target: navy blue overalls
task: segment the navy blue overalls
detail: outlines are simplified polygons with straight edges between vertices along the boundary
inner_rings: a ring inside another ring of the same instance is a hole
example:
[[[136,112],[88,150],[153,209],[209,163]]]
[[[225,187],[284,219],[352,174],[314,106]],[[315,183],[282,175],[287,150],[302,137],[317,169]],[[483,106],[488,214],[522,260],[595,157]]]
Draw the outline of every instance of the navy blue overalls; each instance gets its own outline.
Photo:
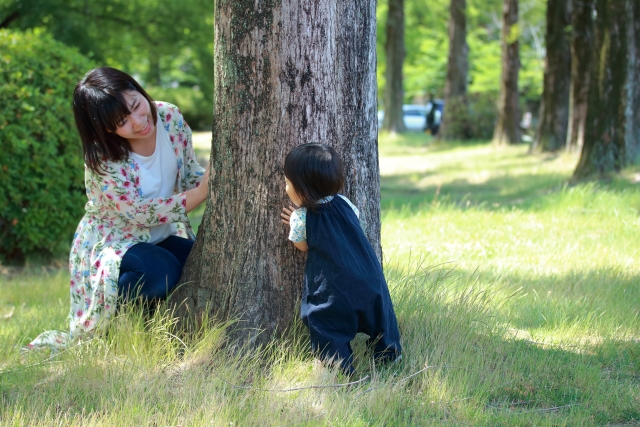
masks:
[[[306,220],[306,230],[308,249],[301,309],[302,320],[309,329],[313,351],[322,359],[333,358],[342,360],[342,370],[352,374],[352,351],[350,342],[359,331],[369,335],[369,344],[377,340],[374,349],[374,357],[386,360],[393,360],[401,354],[400,338],[395,314],[381,266],[352,209],[341,197],[336,196],[329,202],[320,205],[317,211],[308,210]]]

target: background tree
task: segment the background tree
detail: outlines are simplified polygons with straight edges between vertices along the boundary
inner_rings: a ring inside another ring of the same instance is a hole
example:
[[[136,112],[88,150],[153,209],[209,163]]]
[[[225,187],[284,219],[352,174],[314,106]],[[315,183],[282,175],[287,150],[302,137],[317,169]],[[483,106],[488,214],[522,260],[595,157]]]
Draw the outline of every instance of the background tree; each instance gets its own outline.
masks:
[[[589,90],[584,142],[579,162],[574,173],[574,179],[597,174],[603,176],[619,171],[637,159],[640,152],[640,6],[636,0],[596,0],[595,4],[597,15],[595,22],[595,44],[593,64]]]
[[[569,98],[571,74],[570,28],[571,22],[571,0],[549,0],[547,3],[546,54],[543,92],[538,125],[531,149],[532,152],[555,151],[565,148],[569,117]]]
[[[587,109],[587,104],[589,88],[589,80],[592,64],[592,57],[594,46],[594,22],[593,18],[594,6],[594,0],[573,1],[571,17],[572,34],[571,39],[571,71],[569,121],[566,145],[567,151],[577,151],[583,146]]]
[[[404,98],[403,79],[403,65],[405,57],[404,30],[404,0],[388,0],[388,16],[386,24],[386,39],[385,43],[386,61],[386,83],[384,95],[384,107],[385,113],[382,128],[392,132],[402,132],[405,130],[402,107]]]
[[[519,124],[520,115],[519,110],[518,75],[520,66],[519,49],[518,0],[503,0],[501,41],[502,49],[502,64],[500,92],[498,100],[498,115],[493,138],[494,145],[502,145],[518,143],[521,138]]]
[[[305,142],[320,141],[334,146],[345,159],[348,179],[344,193],[360,208],[366,224],[366,234],[380,257],[380,208],[376,113],[376,54],[375,1],[361,0],[346,2],[308,0],[258,1],[216,1],[215,22],[215,86],[216,90],[211,157],[210,197],[194,248],[183,275],[184,286],[174,296],[174,302],[184,302],[181,314],[188,310],[198,318],[207,313],[221,319],[241,317],[243,329],[235,332],[234,337],[262,342],[287,326],[298,311],[305,257],[287,241],[287,227],[280,223],[281,208],[291,203],[284,193],[283,161],[290,148]]]
[[[78,48],[98,63],[124,69],[143,81],[153,97],[178,104],[192,127],[201,130],[210,128],[213,105],[213,6],[209,0],[184,0],[178,3],[160,3],[148,0],[0,0],[0,22],[14,29],[43,27],[58,40]],[[447,71],[449,2],[435,2],[428,0],[404,0],[405,59],[402,70],[404,103],[423,103],[430,92],[439,98],[443,97]],[[496,116],[495,101],[499,93],[501,61],[500,42],[501,22],[498,14],[503,0],[466,0],[467,40],[469,47],[469,67],[468,92],[473,138],[490,139],[493,135]],[[519,47],[521,66],[518,82],[522,105],[537,112],[542,86],[544,50],[545,2],[538,0],[519,0]],[[386,83],[386,26],[389,9],[388,0],[379,0],[377,10],[377,38],[379,106],[383,109]],[[151,63],[148,50],[160,48],[162,54],[158,63]],[[149,82],[159,80],[160,84],[151,86]],[[150,47],[149,39],[158,45]]]
[[[447,77],[445,87],[445,102],[442,126],[439,133],[439,137],[446,140],[465,139],[469,137],[469,126],[468,122],[469,110],[467,95],[468,63],[468,46],[466,40],[466,0],[451,0],[450,5],[449,32],[449,50],[447,70]]]
[[[166,101],[178,103],[191,125],[197,128],[206,116],[207,127],[211,120],[213,96],[212,60],[213,42],[213,8],[209,0],[183,0],[179,2],[160,2],[148,0],[0,0],[0,27],[23,30],[36,27],[43,28],[57,40],[69,46],[74,46],[99,65],[108,65],[125,70],[141,81],[152,96]]]
[[[432,93],[443,98],[447,72],[449,35],[450,1],[404,0],[405,14],[405,47],[406,55],[403,67],[403,82],[405,103],[425,100]],[[501,16],[502,0],[466,0],[466,21],[469,69],[468,90],[470,105],[473,109],[474,96],[481,94],[495,104],[500,87],[501,61]],[[545,54],[544,37],[546,2],[538,0],[520,0],[518,21],[520,29],[519,46],[521,66],[519,78],[519,87],[521,98],[537,106],[542,91],[543,69]],[[379,0],[377,15],[378,86],[380,97],[384,94],[386,66],[385,40],[388,15],[388,0]],[[488,138],[493,135],[493,123]]]

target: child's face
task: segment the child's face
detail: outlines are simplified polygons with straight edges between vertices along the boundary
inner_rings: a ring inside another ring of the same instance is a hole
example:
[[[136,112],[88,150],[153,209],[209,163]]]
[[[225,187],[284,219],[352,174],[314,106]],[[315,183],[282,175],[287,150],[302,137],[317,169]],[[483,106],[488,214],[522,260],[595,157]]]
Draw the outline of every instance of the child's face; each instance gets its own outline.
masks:
[[[285,176],[286,187],[285,189],[287,194],[291,200],[296,206],[300,207],[302,203],[302,201],[298,195],[297,194],[293,186],[289,180]]]

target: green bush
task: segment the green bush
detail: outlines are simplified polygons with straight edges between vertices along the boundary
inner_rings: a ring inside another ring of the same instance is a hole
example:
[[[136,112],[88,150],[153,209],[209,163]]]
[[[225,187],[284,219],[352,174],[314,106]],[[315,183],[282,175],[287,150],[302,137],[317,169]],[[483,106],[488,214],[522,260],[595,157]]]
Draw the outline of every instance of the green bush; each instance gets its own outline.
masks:
[[[185,119],[193,131],[210,130],[212,125],[213,109],[213,103],[212,99],[206,97],[201,90],[188,87],[169,88],[153,87],[145,87],[145,89],[154,100],[168,102],[178,106]]]
[[[492,138],[497,117],[497,104],[498,94],[491,92],[485,92],[483,93],[472,93],[467,96],[468,105],[464,105],[461,100],[449,101],[453,104],[446,106],[445,114],[448,118],[446,123],[448,135],[454,135],[460,138],[473,141],[482,140],[489,140]]]
[[[469,94],[469,130],[470,138],[476,140],[490,140],[493,136],[495,125],[497,118],[497,106],[498,94],[491,92],[485,92],[483,93],[475,93]]]
[[[471,103],[465,104],[465,99],[462,97],[452,98],[447,101],[444,113],[446,120],[446,125],[441,127],[441,136],[447,139],[459,139],[466,140],[471,139],[474,135],[471,134]]]
[[[47,258],[60,255],[69,249],[74,230],[81,217],[86,199],[83,178],[83,153],[72,110],[72,95],[75,84],[93,65],[75,50],[55,41],[49,36],[38,30],[24,33],[0,30],[0,98],[3,104],[0,110],[0,263],[23,264],[28,257]]]

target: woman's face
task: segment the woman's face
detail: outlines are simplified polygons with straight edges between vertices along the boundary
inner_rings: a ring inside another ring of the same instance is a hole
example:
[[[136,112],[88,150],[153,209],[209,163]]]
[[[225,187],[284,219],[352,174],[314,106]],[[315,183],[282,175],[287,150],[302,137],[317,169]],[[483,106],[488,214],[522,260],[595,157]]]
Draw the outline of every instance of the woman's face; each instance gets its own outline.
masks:
[[[122,120],[118,125],[115,131],[117,135],[130,141],[138,139],[144,139],[150,137],[155,129],[154,121],[151,113],[151,109],[149,103],[146,98],[136,91],[126,91],[124,97],[131,113]]]
[[[285,176],[285,181],[286,185],[285,189],[287,194],[291,200],[296,206],[300,207],[302,203],[302,201],[298,195],[297,194],[293,186],[289,180]]]

